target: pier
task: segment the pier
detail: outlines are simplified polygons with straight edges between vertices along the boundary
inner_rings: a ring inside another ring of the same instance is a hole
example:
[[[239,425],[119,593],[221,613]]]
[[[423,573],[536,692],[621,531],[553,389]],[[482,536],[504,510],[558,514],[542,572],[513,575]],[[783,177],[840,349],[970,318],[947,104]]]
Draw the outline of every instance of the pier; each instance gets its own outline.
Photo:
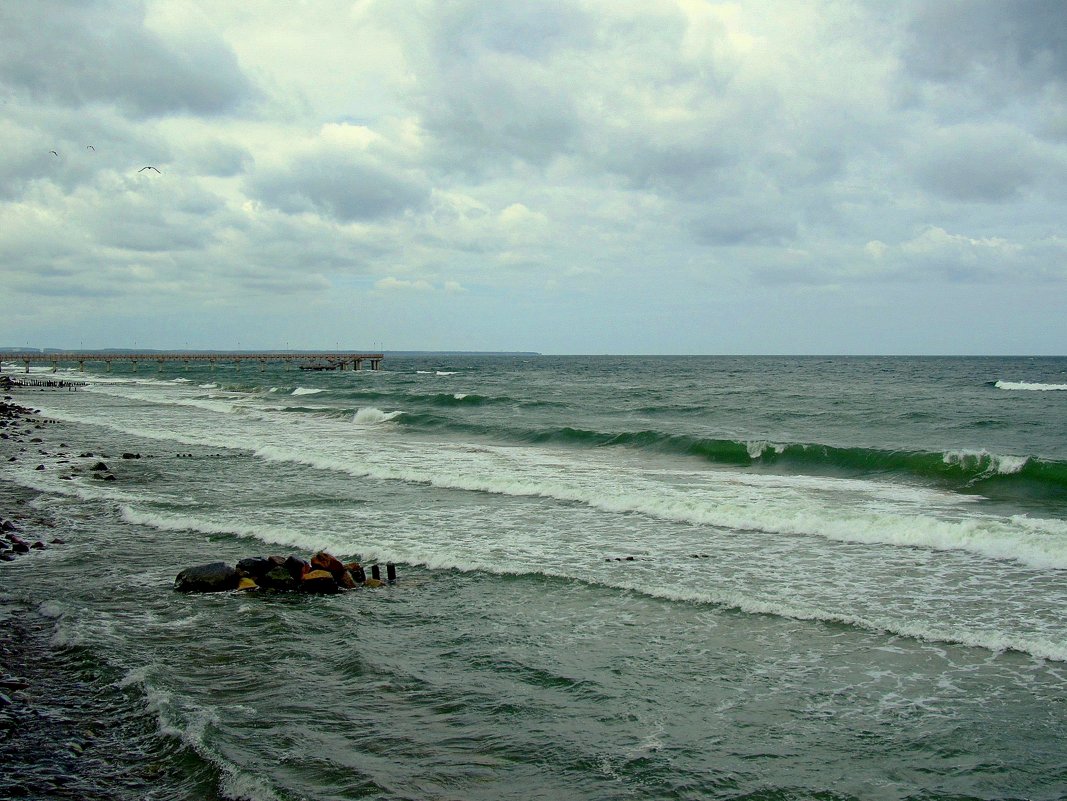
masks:
[[[242,363],[258,363],[262,370],[269,364],[283,363],[287,365],[297,364],[303,370],[362,370],[365,362],[374,371],[379,370],[384,357],[382,353],[308,352],[70,352],[12,352],[0,354],[0,361],[20,363],[24,365],[25,373],[29,373],[31,364],[51,364],[53,373],[57,371],[60,364],[77,364],[80,370],[84,372],[86,363],[105,363],[107,372],[111,372],[113,363],[132,363],[135,372],[140,364],[157,364],[160,371],[168,363],[198,364],[209,363],[213,369],[219,363],[233,364],[239,369]]]

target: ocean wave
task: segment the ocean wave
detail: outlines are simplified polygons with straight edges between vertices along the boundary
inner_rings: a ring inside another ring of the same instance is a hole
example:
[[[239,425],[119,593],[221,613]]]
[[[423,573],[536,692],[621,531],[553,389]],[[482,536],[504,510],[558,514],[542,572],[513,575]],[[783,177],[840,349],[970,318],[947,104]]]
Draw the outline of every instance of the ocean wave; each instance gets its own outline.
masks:
[[[316,388],[312,388],[296,387],[290,394],[296,396],[318,394],[326,391],[327,390]]]
[[[1067,384],[1054,384],[1019,382],[1011,382],[999,380],[993,385],[998,389],[1018,391],[1067,391]]]
[[[805,536],[842,542],[966,552],[986,559],[1007,560],[1044,569],[1067,569],[1067,521],[965,514],[956,496],[894,484],[856,479],[766,475],[731,472],[700,474],[700,492],[645,481],[607,466],[584,475],[578,466],[561,476],[558,470],[538,471],[536,465],[514,464],[477,454],[456,454],[454,459],[423,462],[363,460],[354,454],[338,455],[270,446],[257,449],[255,456],[270,461],[288,461],[349,474],[354,477],[427,484],[438,487],[520,497],[539,497],[580,504],[612,514],[638,514],[675,523],[704,525],[789,536]],[[931,506],[951,506],[946,516],[933,513]],[[487,455],[508,458],[501,450]]]
[[[385,412],[379,409],[372,407],[366,407],[358,410],[354,415],[353,422],[360,425],[374,425],[393,420],[404,413],[400,411]]]
[[[1067,463],[1028,455],[998,454],[983,450],[926,451],[846,447],[809,443],[698,437],[653,431],[605,432],[567,426],[533,429],[492,427],[470,422],[458,423],[428,412],[406,412],[397,420],[401,425],[429,430],[445,428],[479,436],[502,437],[526,444],[645,450],[671,455],[694,457],[714,465],[757,469],[764,468],[803,474],[846,476],[893,476],[930,482],[958,491],[970,493],[980,492],[1006,496],[1067,498]]]

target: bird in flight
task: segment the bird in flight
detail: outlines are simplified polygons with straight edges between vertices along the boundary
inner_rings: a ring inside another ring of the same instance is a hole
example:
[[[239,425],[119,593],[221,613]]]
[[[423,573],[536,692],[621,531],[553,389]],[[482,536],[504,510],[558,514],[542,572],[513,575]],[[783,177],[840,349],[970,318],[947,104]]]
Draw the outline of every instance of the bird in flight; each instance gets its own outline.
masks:
[[[51,150],[50,153],[55,156],[58,157],[58,153],[54,150]]]
[[[94,151],[95,153],[95,147],[91,145],[87,145],[86,148]]]
[[[153,170],[161,174],[159,170],[153,166],[146,166],[137,171],[140,172],[147,170]]]

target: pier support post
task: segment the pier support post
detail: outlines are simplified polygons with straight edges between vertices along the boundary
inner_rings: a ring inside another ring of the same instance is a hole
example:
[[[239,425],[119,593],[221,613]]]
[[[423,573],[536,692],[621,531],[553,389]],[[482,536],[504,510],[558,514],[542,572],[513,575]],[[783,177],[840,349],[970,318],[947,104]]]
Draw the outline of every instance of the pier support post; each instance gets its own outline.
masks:
[[[371,566],[372,578],[376,580],[381,580],[380,567],[377,563]]]
[[[387,579],[390,584],[394,584],[396,582],[397,578],[396,568],[395,564],[390,562],[391,563],[387,563]]]

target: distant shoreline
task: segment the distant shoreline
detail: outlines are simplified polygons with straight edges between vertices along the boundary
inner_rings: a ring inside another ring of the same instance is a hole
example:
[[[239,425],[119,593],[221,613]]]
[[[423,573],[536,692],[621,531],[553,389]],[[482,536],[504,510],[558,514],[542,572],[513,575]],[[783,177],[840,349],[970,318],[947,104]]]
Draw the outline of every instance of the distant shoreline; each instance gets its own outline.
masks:
[[[0,356],[29,353],[60,356],[66,354],[119,354],[132,352],[148,354],[169,354],[177,352],[212,355],[275,353],[299,355],[304,354],[346,354],[354,351],[350,350],[267,349],[238,349],[230,350],[208,349],[183,349],[179,351],[175,349],[123,348],[88,349],[13,347],[0,347]],[[539,352],[485,351],[467,351],[396,350],[392,351],[377,351],[388,357],[436,356],[512,356],[535,357],[544,355]]]

